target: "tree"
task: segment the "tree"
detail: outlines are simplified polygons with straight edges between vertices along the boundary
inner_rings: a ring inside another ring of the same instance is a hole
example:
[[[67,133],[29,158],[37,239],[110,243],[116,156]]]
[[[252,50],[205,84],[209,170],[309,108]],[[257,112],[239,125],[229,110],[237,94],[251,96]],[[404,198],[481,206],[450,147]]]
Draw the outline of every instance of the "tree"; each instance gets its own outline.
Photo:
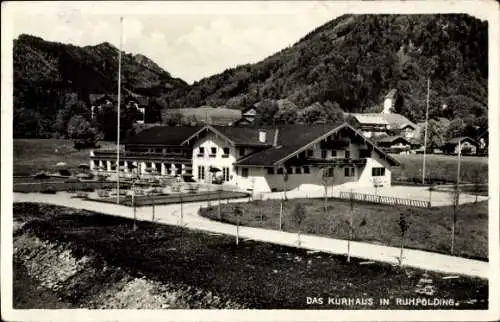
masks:
[[[451,121],[448,126],[446,130],[446,137],[448,140],[457,137],[463,136],[465,129],[466,125],[464,121],[460,118],[456,118]]]
[[[240,218],[242,215],[243,214],[241,208],[237,205],[235,207],[233,212],[235,217],[236,217],[237,224],[236,229],[236,245],[239,245],[239,234]]]
[[[333,174],[334,168],[328,167],[322,169],[322,183],[324,187],[324,209],[325,215],[327,214],[328,210],[328,205],[327,207],[328,199],[328,187],[331,183],[331,179]]]
[[[451,237],[451,241],[450,252],[452,256],[454,254],[455,238],[456,230],[457,216],[458,208],[459,204],[460,192],[459,188],[457,184],[455,184],[455,187],[451,193],[453,207],[452,205],[452,218]]]
[[[277,112],[275,113],[274,118],[275,124],[292,124],[296,123],[297,119],[297,115],[299,110],[297,106],[294,103],[287,99],[283,99],[283,100],[278,101],[279,108]]]
[[[177,126],[181,124],[183,119],[183,114],[179,111],[177,110],[173,111],[165,110],[163,114],[162,120],[162,124],[163,123],[169,126]]]
[[[278,105],[277,101],[269,99],[265,99],[256,104],[256,117],[254,121],[254,125],[265,125],[274,124],[275,116],[278,111]]]
[[[399,258],[399,265],[402,266],[403,257],[403,253],[404,241],[405,235],[409,227],[409,225],[406,219],[406,217],[404,213],[400,213],[399,224],[400,231],[401,235],[400,257]]]
[[[83,116],[79,115],[75,115],[69,121],[67,130],[69,138],[73,140],[74,144],[77,149],[89,147],[95,147],[97,135],[96,129],[91,126],[90,122],[86,120]]]
[[[297,203],[292,213],[292,218],[295,222],[297,226],[298,232],[298,239],[297,239],[299,248],[301,245],[301,241],[300,237],[301,231],[301,226],[306,216],[306,213],[303,205],[299,203]]]
[[[353,221],[354,213],[353,209],[354,207],[354,203],[352,191],[351,190],[349,197],[350,209],[349,216],[349,220],[345,221],[348,227],[348,233],[347,254],[347,261],[349,264],[350,260],[350,250],[351,242],[353,238],[354,230],[354,225]]]
[[[68,135],[67,131],[69,122],[72,117],[73,116],[78,114],[83,116],[86,120],[90,120],[91,117],[90,112],[90,108],[88,108],[84,102],[79,100],[75,101],[74,99],[69,99],[65,104],[64,108],[60,109],[57,113],[55,124],[55,128],[57,132],[61,135],[65,137]]]
[[[443,146],[444,142],[444,132],[442,128],[438,121],[432,119],[428,121],[427,138],[427,149],[441,148]],[[421,142],[423,145],[424,141],[424,136],[426,135],[422,135],[421,138]],[[424,130],[425,132],[425,127]]]
[[[287,193],[286,195],[287,189],[288,189],[287,184],[289,177],[286,168],[282,168],[283,170],[283,185],[284,191],[283,189],[284,195],[284,199],[286,202],[287,198]]]

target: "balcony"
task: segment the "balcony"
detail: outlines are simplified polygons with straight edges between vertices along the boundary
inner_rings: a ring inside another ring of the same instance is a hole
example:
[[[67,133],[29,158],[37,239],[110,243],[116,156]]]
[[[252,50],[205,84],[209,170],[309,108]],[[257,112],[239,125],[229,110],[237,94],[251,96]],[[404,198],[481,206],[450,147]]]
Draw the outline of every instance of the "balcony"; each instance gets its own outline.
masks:
[[[365,166],[367,162],[367,158],[359,158],[355,159],[349,158],[337,158],[325,159],[309,157],[297,159],[290,161],[289,165],[300,166],[304,165],[327,166],[341,167],[348,166]]]

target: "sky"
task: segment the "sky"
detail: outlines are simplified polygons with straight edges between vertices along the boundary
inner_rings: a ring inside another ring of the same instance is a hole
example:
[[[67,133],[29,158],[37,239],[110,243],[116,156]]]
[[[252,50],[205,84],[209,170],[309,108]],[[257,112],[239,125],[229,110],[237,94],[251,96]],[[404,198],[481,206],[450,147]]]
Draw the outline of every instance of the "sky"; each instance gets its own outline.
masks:
[[[106,41],[118,47],[120,42],[120,31],[119,16],[123,14],[123,51],[135,54],[142,54],[150,58],[174,77],[179,77],[189,83],[196,81],[238,65],[257,62],[294,43],[309,32],[340,15],[337,10],[332,9],[327,2],[291,3],[282,2],[269,4],[260,2],[244,3],[183,3],[164,3],[152,7],[142,6],[125,8],[126,6],[111,8],[77,5],[66,3],[53,6],[49,4],[33,6],[28,10],[20,10],[14,16],[12,29],[14,38],[24,33],[40,37],[49,41],[56,41],[81,46],[98,44]]]
[[[23,33],[41,37],[46,40],[73,44],[78,46],[95,45],[106,41],[118,47],[120,42],[120,16],[124,16],[123,29],[123,51],[134,54],[142,54],[150,58],[174,77],[178,77],[190,83],[242,64],[255,63],[293,44],[312,30],[345,13],[459,13],[468,12],[480,17],[490,15],[492,11],[471,1],[309,1],[171,1],[161,2],[143,1],[129,2],[107,1],[92,2],[80,1],[50,2],[36,1],[2,2],[2,22],[8,16],[13,39]],[[4,10],[6,2],[8,10]]]

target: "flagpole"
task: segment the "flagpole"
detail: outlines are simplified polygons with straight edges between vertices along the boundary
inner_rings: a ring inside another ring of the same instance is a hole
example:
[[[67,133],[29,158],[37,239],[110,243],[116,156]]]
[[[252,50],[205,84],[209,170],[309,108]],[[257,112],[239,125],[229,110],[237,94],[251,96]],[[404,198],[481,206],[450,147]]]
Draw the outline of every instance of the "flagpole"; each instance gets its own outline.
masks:
[[[123,17],[120,17],[120,43],[118,55],[118,88],[117,101],[118,99],[117,106],[117,141],[116,150],[117,154],[116,159],[117,159],[116,164],[117,186],[117,204],[121,203],[120,202],[120,168],[119,164],[120,156],[120,126],[121,92],[121,74],[122,44],[123,40],[122,36],[123,32]]]
[[[427,138],[428,127],[428,123],[429,103],[430,81],[430,76],[427,80],[427,87],[426,108],[425,128],[424,141],[423,161],[422,180],[422,184],[425,184],[426,161]]]

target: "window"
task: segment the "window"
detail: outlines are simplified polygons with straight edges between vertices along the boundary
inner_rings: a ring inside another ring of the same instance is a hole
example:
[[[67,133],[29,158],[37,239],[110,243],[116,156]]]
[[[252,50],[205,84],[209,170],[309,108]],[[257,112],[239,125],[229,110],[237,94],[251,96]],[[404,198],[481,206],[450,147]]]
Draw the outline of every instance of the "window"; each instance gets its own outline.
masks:
[[[370,151],[367,149],[361,149],[360,152],[360,158],[369,158],[370,156]]]
[[[99,160],[93,160],[93,164],[95,167],[99,167]]]
[[[229,147],[224,147],[223,150],[223,156],[221,156],[225,158],[229,157],[230,150]]]
[[[293,169],[291,168],[286,168],[286,173],[288,174],[292,174],[293,173]]]
[[[314,153],[315,152],[311,149],[308,149],[306,153],[307,155],[307,157],[313,157]]]
[[[224,167],[222,168],[223,176],[223,180],[225,181],[229,181],[229,169],[228,167]]]
[[[272,175],[274,174],[274,168],[270,167],[268,167],[267,170],[267,174]]]
[[[351,155],[350,156],[350,152],[351,151],[347,150],[345,152],[345,157],[346,159],[350,159]]]
[[[198,157],[203,157],[205,153],[204,147],[199,147],[199,150]]]
[[[310,170],[308,166],[304,166],[303,169],[303,173],[305,174],[309,174],[310,172]]]
[[[217,148],[215,147],[211,147],[211,150],[210,157],[215,157],[217,153]]]
[[[246,177],[244,178],[248,177],[249,173],[249,169],[247,168],[242,168],[242,177]]]
[[[277,174],[283,174],[283,168],[278,168],[277,170]]]
[[[244,156],[245,154],[245,148],[239,148],[239,154],[240,156]]]
[[[300,167],[296,167],[295,169],[295,173],[297,174],[301,174],[302,173],[302,169]]]
[[[205,170],[204,166],[198,166],[198,179],[200,180],[204,180],[205,178]]]
[[[384,176],[385,174],[385,168],[383,167],[375,167],[373,168],[372,169],[372,176]]]
[[[333,158],[337,157],[337,151],[333,149],[332,148],[331,153]]]
[[[327,155],[327,150],[322,149],[321,152],[321,159],[326,159]]]
[[[327,168],[326,171],[325,176],[328,177],[334,177],[334,168],[330,167],[331,168]]]
[[[354,168],[352,167],[348,167],[344,168],[344,173],[345,177],[353,177],[354,175]]]

